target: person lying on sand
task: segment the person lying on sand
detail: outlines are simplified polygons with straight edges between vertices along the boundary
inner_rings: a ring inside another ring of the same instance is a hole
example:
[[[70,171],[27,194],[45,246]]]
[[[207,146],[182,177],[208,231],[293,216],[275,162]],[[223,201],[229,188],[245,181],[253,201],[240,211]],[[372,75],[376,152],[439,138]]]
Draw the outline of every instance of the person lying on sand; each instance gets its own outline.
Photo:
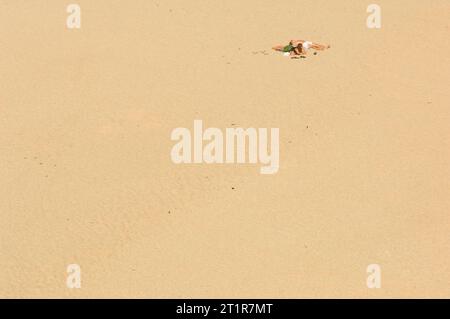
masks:
[[[331,47],[328,45],[324,45],[303,40],[291,40],[287,46],[279,45],[278,45],[272,48],[277,51],[283,52],[287,55],[288,55],[292,58],[296,58],[305,57],[309,49],[311,48],[315,50],[324,50]]]

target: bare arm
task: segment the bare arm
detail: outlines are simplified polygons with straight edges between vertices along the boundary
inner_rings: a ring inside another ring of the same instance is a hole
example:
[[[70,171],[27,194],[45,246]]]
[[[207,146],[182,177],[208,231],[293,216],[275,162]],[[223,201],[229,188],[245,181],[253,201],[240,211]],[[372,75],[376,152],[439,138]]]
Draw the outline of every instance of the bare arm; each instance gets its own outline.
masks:
[[[324,50],[328,48],[330,48],[330,46],[328,45],[324,45],[316,43],[314,43],[311,45],[311,49],[312,48],[316,50]]]

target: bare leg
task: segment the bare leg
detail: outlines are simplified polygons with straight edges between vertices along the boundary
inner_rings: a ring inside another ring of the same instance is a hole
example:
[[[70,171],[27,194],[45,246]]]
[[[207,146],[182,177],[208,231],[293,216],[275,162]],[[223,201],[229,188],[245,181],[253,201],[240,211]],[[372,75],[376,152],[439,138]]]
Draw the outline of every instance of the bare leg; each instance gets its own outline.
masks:
[[[272,49],[276,51],[283,51],[283,50],[285,46],[281,45],[276,45],[278,46],[274,46]]]

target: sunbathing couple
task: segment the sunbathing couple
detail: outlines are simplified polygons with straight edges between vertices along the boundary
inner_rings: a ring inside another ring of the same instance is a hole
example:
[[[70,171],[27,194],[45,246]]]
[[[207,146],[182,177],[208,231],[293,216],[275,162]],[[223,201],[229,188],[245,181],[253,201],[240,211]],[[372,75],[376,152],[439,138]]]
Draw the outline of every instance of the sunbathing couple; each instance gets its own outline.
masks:
[[[315,43],[309,41],[299,40],[291,40],[287,46],[279,45],[272,48],[277,51],[284,52],[284,53],[292,58],[296,58],[305,57],[309,49],[311,48],[315,50],[324,50],[331,47],[328,45],[323,45]]]

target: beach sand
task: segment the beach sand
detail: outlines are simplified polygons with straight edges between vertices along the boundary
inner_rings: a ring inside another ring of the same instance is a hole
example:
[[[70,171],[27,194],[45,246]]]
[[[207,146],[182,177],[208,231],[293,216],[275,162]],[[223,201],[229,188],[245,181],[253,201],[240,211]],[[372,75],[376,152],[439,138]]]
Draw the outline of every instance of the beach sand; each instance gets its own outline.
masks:
[[[450,161],[450,81],[449,0],[376,0],[382,10],[382,29],[369,29],[366,25],[368,0],[217,1],[77,0],[81,8],[81,30],[66,29],[66,1],[30,1],[0,0],[0,297],[46,298],[114,297],[123,298],[251,298],[358,297],[362,298],[419,297],[450,297]],[[259,175],[259,165],[174,165],[170,158],[170,132],[177,127],[192,128],[194,119],[201,119],[207,127],[280,127],[280,170],[274,175]],[[270,48],[296,38],[332,45],[330,50],[293,61]],[[82,269],[82,289],[66,288],[66,266],[77,263]],[[366,267],[378,263],[382,272],[382,289],[368,289]]]

